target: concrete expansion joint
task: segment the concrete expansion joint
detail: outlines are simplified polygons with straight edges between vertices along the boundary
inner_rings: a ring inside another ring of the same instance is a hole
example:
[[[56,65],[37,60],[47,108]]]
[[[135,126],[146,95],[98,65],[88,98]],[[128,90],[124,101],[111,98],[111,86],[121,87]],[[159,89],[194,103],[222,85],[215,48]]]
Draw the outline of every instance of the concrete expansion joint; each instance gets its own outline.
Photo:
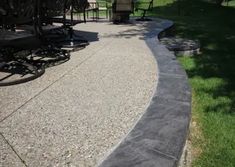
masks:
[[[63,76],[59,78],[43,89],[36,94],[32,97],[17,108],[13,111],[7,116],[1,120],[0,119],[0,123],[4,121],[14,115],[15,112],[16,114],[16,112],[27,104],[42,93],[50,87],[55,83],[61,79],[62,77],[63,79],[64,74]]]
[[[25,167],[28,167],[26,163],[23,159],[17,152],[14,148],[4,136],[0,131],[0,135],[5,142],[11,149],[19,159]]]
[[[89,56],[84,60],[76,66],[68,71],[63,75],[49,85],[40,91],[32,97],[25,102],[20,106],[13,111],[11,113],[1,120],[0,119],[0,123],[4,121],[14,115],[14,113],[15,113],[30,102],[35,98],[37,97],[52,86],[53,85],[59,81],[72,71],[80,66],[88,60],[92,58],[92,57],[96,55],[93,53],[91,54],[89,55],[91,56]],[[105,45],[95,52],[97,53],[101,51],[106,47],[107,47],[107,45],[111,45],[112,42],[110,42],[106,44],[106,46]]]

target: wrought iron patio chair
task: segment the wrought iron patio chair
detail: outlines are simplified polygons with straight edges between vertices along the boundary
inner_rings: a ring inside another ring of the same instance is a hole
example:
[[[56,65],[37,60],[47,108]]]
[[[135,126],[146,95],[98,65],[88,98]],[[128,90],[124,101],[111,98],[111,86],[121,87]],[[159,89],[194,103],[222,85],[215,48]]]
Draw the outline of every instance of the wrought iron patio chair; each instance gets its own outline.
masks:
[[[146,17],[147,12],[152,11],[153,9],[153,0],[146,0],[148,1],[141,2],[137,2],[136,6],[137,5],[138,6],[134,9],[137,11],[141,11],[143,12],[141,18],[135,19],[138,21],[150,21],[152,20]]]
[[[85,9],[86,11],[86,15],[88,19],[89,17],[89,12],[92,12],[92,19],[97,21],[99,17],[99,5],[96,0],[88,0],[89,6]]]
[[[89,5],[87,0],[67,0],[66,6],[67,6],[66,8],[70,7],[70,23],[68,27],[69,37],[67,41],[68,45],[67,43],[66,47],[71,48],[83,48],[89,44],[88,40],[87,40],[82,36],[78,34],[80,33],[72,28],[77,24],[84,22],[86,23],[85,12],[85,10],[87,7]],[[79,20],[74,20],[74,9],[77,10],[81,9],[83,11],[84,15],[84,19],[83,21]]]
[[[60,14],[60,11],[57,5],[55,9],[47,7],[43,0],[35,0],[36,4],[36,15],[34,18],[34,22],[35,26],[34,27],[30,24],[31,25],[27,25],[17,26],[21,29],[31,31],[35,28],[37,32],[37,36],[40,41],[40,45],[37,49],[33,50],[30,56],[29,57],[31,62],[35,62],[33,63],[41,66],[48,67],[58,65],[67,61],[70,59],[70,54],[56,45],[57,41],[65,38],[66,36],[61,27],[62,26],[54,26],[52,25],[53,21],[52,20],[50,20],[54,18],[48,16],[52,16],[52,13],[56,16]]]
[[[93,20],[99,21],[97,20],[100,19],[100,12],[103,12],[101,11],[105,12],[106,16],[106,20],[108,18],[109,14],[109,12],[111,8],[110,2],[107,0],[98,0],[100,1],[94,0],[88,0],[89,5],[86,9],[86,14],[88,19],[89,17],[89,12],[92,12],[93,16]]]
[[[60,39],[63,39],[63,35],[64,37],[66,35],[64,31],[66,26],[66,9],[67,11],[65,4],[66,6],[66,0],[39,0],[37,5],[38,15],[37,21],[38,23],[39,32],[41,35],[49,40],[52,39],[52,41],[58,41]],[[62,26],[58,25],[53,25],[53,23],[62,23]],[[56,40],[55,39],[55,38],[59,38]],[[58,33],[55,32],[59,31],[58,32]]]
[[[73,4],[72,0],[41,0],[41,3],[39,9],[37,9],[42,13],[38,15],[42,18],[39,19],[40,21],[39,25],[41,25],[40,32],[43,32],[40,34],[45,34],[44,37],[47,38],[48,34],[49,34],[49,37],[53,34],[55,36],[51,36],[54,38],[49,38],[50,40],[51,42],[55,42],[58,46],[65,48],[72,48],[70,49],[82,48],[88,44],[87,40],[82,39],[76,35],[72,27],[76,24],[73,19]],[[43,25],[48,26],[48,23],[51,28],[50,32],[48,33],[44,33],[48,31],[45,31],[43,29]],[[63,25],[54,29],[53,28],[53,23],[62,23]],[[66,14],[68,12],[70,12],[71,19],[66,19]]]
[[[107,0],[101,0],[99,1],[98,2],[98,16],[100,16],[100,12],[103,12],[101,11],[105,12],[106,19],[108,19],[108,17],[110,17],[109,11],[110,13],[111,7],[110,2]]]
[[[86,10],[89,6],[88,0],[74,0],[72,1],[72,5],[73,11],[71,12],[79,14],[82,13],[83,15],[83,20],[85,24],[86,22]]]

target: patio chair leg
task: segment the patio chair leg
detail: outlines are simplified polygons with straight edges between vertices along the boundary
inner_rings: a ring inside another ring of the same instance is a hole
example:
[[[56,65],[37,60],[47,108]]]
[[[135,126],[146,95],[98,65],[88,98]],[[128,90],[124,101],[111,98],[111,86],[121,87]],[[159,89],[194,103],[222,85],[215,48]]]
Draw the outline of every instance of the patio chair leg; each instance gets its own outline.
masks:
[[[84,23],[86,23],[86,12],[84,10],[83,15]]]
[[[138,21],[152,21],[152,19],[146,18],[146,14],[147,10],[143,10],[143,13],[141,18],[135,20]]]
[[[64,48],[69,48],[73,50],[78,50],[76,49],[87,47],[85,46],[89,45],[89,42],[85,39],[75,33],[72,27],[70,27],[68,31],[69,35],[68,37],[59,43],[58,44]]]
[[[93,17],[93,22],[94,20],[94,10],[92,11]]]

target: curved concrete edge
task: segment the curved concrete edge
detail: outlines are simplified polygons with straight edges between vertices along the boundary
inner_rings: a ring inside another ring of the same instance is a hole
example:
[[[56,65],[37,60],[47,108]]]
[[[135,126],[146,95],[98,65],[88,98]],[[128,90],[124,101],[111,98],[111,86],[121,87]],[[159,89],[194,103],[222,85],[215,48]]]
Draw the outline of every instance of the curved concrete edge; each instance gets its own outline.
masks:
[[[164,29],[150,32],[146,39],[146,43],[150,48],[157,62],[158,70],[157,72],[158,76],[158,83],[156,83],[156,90],[146,111],[131,131],[102,162],[98,167],[174,167],[178,166],[188,134],[191,115],[191,89],[188,82],[188,78],[185,72],[176,59],[175,55],[170,52],[165,46],[159,43],[158,37],[160,33],[173,26],[173,22],[168,21],[168,24],[164,26]]]

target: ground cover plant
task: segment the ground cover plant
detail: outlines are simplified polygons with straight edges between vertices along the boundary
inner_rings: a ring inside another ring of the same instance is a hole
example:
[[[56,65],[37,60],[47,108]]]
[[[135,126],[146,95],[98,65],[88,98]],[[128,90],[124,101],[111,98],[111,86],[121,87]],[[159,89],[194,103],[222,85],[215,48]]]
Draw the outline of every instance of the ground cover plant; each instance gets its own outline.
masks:
[[[154,8],[150,15],[175,21],[175,32],[176,36],[184,37],[192,39],[198,39],[201,44],[201,54],[193,57],[182,57],[178,58],[185,69],[189,77],[193,92],[192,122],[190,136],[189,140],[192,142],[193,161],[192,166],[199,167],[235,167],[235,18],[235,1],[230,1],[229,4],[225,3],[220,7],[211,1],[201,0],[183,0],[179,1],[169,0],[154,0]]]

